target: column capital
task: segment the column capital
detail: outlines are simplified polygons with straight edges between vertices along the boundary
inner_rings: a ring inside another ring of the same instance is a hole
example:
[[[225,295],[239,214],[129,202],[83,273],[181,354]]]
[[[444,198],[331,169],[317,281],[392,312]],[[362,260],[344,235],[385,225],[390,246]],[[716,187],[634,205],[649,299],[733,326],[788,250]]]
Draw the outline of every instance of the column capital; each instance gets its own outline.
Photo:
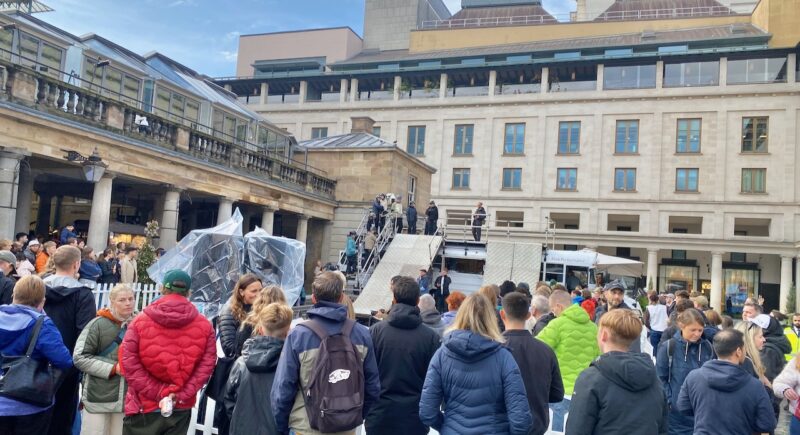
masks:
[[[721,251],[713,251],[711,252],[712,256],[721,256],[725,254],[725,252]]]
[[[298,220],[302,220],[307,221],[312,217],[306,214],[298,214],[297,216]]]
[[[278,206],[272,205],[265,205],[263,206],[262,207],[262,212],[276,212],[279,210]]]
[[[661,250],[658,248],[647,248],[647,250],[648,254],[652,253],[659,254],[657,253]]]
[[[0,146],[0,157],[4,158],[8,158],[17,160],[21,160],[26,157],[31,156],[31,152],[26,149],[14,147],[6,146]]]
[[[161,186],[167,191],[182,193],[182,192],[187,189],[185,187],[172,184],[162,184]]]
[[[782,260],[785,261],[790,261],[795,258],[795,255],[786,254],[782,254],[781,257]]]

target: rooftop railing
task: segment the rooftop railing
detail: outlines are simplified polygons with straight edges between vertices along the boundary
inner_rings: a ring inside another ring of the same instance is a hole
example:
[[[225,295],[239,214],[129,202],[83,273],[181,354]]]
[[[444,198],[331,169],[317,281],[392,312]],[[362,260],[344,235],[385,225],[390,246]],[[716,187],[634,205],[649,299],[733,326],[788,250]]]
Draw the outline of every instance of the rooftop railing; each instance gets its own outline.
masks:
[[[193,124],[187,125],[183,120],[163,117],[140,109],[140,101],[132,105],[123,100],[113,98],[113,91],[95,85],[83,87],[61,80],[62,74],[46,74],[37,70],[5,59],[0,59],[0,98],[23,104],[41,112],[75,121],[184,154],[207,162],[221,165],[233,170],[265,178],[268,183],[289,187],[333,199],[336,182],[328,178],[320,171],[281,155],[275,149],[271,152],[269,148],[228,138]]]
[[[687,7],[607,12],[602,13],[591,21],[624,21],[685,18],[740,15],[738,13],[724,6],[710,6],[706,7]],[[462,19],[431,20],[423,21],[419,30],[430,30],[456,28],[516,26],[554,24],[571,21],[569,16],[549,15],[528,15],[524,16],[491,17]],[[583,21],[580,16],[577,21]]]

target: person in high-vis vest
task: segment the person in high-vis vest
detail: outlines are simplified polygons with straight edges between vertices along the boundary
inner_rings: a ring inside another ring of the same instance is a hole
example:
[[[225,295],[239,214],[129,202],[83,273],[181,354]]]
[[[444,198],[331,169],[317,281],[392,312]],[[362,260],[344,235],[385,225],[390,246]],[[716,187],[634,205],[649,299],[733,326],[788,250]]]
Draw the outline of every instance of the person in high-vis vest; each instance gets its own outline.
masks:
[[[790,361],[798,352],[798,347],[800,344],[800,313],[796,313],[792,315],[792,321],[790,325],[785,328],[784,332],[786,337],[788,338],[791,345],[791,353],[785,355],[786,361]]]

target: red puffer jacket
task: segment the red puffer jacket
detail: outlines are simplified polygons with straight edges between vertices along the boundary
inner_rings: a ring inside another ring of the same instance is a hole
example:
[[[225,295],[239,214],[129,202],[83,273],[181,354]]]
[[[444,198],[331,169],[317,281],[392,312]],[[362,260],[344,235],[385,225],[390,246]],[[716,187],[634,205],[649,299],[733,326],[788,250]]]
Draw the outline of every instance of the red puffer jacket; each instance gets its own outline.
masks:
[[[124,409],[126,416],[156,411],[160,400],[172,393],[176,394],[175,409],[190,409],[195,405],[196,395],[212,374],[216,361],[215,335],[210,322],[199,314],[196,308],[183,296],[173,294],[164,296],[148,307],[130,325],[121,346],[121,363],[128,386]]]

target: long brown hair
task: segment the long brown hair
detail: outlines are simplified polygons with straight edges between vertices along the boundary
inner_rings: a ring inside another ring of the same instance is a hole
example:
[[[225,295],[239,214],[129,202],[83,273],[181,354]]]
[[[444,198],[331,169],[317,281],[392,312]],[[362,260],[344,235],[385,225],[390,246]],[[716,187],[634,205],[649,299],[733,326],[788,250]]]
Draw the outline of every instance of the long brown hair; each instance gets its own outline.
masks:
[[[252,284],[256,282],[260,283],[260,279],[254,274],[248,273],[241,276],[235,286],[229,301],[230,309],[235,320],[240,323],[244,321],[247,315],[244,307],[245,303],[244,304],[243,290]]]
[[[274,303],[281,303],[285,305],[288,305],[282,288],[276,285],[269,285],[262,288],[253,305],[250,315],[248,315],[242,323],[242,328],[248,325],[254,328],[258,325],[258,319],[255,313],[260,313],[265,309],[267,305]]]

